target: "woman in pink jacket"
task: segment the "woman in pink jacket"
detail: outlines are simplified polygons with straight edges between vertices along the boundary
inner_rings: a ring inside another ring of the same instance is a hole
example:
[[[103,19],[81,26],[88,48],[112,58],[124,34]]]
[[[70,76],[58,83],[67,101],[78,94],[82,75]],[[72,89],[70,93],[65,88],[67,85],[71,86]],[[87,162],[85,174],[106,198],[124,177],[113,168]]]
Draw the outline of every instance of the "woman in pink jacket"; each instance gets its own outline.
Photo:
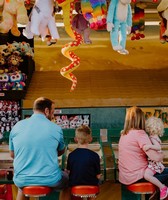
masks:
[[[136,107],[132,107],[127,110],[127,111],[125,119],[124,129],[121,133],[121,135],[119,143],[119,181],[124,185],[128,185],[136,182],[145,181],[143,178],[144,176],[145,169],[147,168],[148,164],[148,157],[152,160],[158,161],[162,161],[163,159],[163,153],[150,149],[146,152],[143,147],[146,145],[151,145],[151,142],[146,132],[145,131],[145,119],[143,111],[140,108]],[[163,172],[160,174],[156,173],[155,176],[157,179],[163,183],[168,186],[168,168],[165,168]]]

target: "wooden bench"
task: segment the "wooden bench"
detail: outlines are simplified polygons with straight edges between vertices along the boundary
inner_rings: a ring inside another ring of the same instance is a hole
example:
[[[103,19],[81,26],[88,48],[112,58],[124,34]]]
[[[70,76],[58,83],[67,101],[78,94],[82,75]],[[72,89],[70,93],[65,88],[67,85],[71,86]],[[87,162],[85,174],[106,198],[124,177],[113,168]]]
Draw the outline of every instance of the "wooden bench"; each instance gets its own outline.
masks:
[[[101,148],[100,144],[96,143],[92,143],[94,144],[89,144],[88,147],[90,150],[94,151],[99,154],[100,158],[102,155]],[[69,153],[76,149],[78,147],[77,144],[68,144],[68,148],[67,149]]]
[[[5,170],[3,169],[8,169],[12,167],[13,167],[13,160],[10,155],[9,150],[9,146],[7,145],[0,145],[0,169],[3,170],[1,169]]]
[[[168,166],[168,143],[162,143],[161,146],[164,156],[163,163],[167,168]]]

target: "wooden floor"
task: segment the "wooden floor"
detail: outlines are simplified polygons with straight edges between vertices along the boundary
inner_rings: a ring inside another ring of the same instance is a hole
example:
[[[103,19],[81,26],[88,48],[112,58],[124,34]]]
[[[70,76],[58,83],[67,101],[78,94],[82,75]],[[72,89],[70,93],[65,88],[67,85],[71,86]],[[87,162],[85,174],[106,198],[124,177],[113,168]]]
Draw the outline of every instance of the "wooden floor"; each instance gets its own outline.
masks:
[[[74,92],[70,92],[71,81],[61,76],[60,69],[71,62],[61,54],[61,50],[62,46],[71,40],[62,28],[59,28],[60,38],[56,45],[48,46],[38,38],[35,41],[35,53],[36,71],[33,76],[29,89],[23,104],[23,108],[31,108],[34,99],[40,96],[45,96],[56,100],[57,106],[62,108],[67,107],[89,107],[120,106],[130,106],[134,105],[145,106],[163,106],[168,105],[168,58],[167,54],[168,50],[168,44],[161,44],[159,40],[159,26],[147,26],[145,30],[145,38],[138,41],[131,41],[129,36],[127,40],[127,48],[131,54],[124,56],[112,50],[112,49],[108,31],[92,31],[91,34],[92,44],[88,45],[84,44],[74,52],[80,57],[80,65],[74,72],[74,73],[78,80],[77,87]]]
[[[121,186],[118,182],[118,184],[108,181],[104,183],[100,186],[100,193],[96,196],[98,197],[94,199],[96,200],[121,200]],[[74,197],[71,199],[76,200],[81,200],[81,198],[78,198]]]
[[[96,200],[121,200],[121,185],[119,184],[108,181],[106,182],[105,183],[101,185],[100,190],[100,191],[99,195],[98,195]]]

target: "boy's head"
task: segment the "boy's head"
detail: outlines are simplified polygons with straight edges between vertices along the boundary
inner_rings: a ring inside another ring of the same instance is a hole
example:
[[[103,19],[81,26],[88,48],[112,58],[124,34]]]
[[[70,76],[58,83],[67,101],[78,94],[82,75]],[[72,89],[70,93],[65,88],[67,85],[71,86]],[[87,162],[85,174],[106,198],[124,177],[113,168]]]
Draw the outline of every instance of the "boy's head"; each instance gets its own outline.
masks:
[[[75,140],[78,144],[82,144],[81,145],[90,143],[92,139],[92,135],[91,130],[88,126],[83,125],[79,127],[75,130]]]
[[[150,135],[156,135],[163,136],[164,130],[164,126],[163,121],[159,118],[155,117],[151,117],[147,119],[145,123],[145,128],[146,132]]]

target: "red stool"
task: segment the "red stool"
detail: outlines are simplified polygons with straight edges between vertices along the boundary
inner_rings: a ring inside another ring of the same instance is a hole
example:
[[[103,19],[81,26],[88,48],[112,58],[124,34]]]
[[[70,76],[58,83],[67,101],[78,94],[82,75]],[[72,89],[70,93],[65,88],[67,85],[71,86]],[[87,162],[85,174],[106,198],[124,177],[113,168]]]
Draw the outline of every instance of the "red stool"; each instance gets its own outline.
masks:
[[[26,197],[33,197],[37,200],[39,200],[39,197],[41,197],[45,196],[50,193],[52,189],[50,187],[44,186],[27,186],[23,188],[23,192]]]
[[[5,184],[1,185],[0,186],[0,200],[6,200],[7,199],[6,196],[7,192],[7,188]]]
[[[71,194],[74,196],[82,198],[83,200],[87,200],[90,196],[90,198],[95,198],[99,192],[99,187],[97,186],[84,185],[80,185],[78,186],[73,186],[71,189]]]
[[[156,190],[156,186],[151,183],[147,182],[140,182],[142,183],[138,183],[132,184],[128,186],[127,187],[128,190],[136,194],[141,194],[141,200],[145,200],[145,195],[148,194],[153,194]]]

